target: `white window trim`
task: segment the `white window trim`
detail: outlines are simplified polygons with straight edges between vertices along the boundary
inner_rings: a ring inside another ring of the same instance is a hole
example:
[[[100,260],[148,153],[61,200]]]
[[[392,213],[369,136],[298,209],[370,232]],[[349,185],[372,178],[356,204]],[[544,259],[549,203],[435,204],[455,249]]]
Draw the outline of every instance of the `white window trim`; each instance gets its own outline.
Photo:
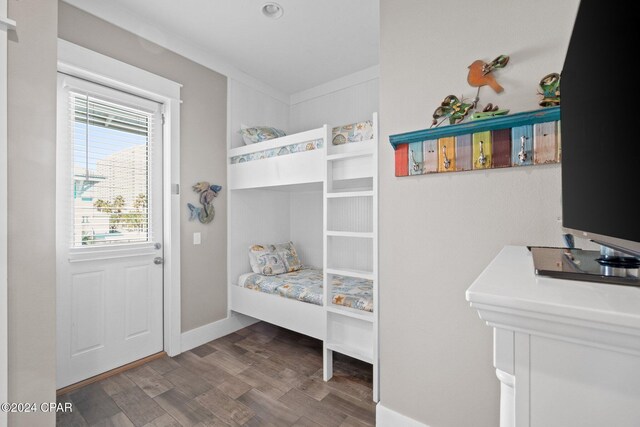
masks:
[[[66,92],[64,107],[58,102],[58,108],[66,108],[70,92],[89,93],[100,98],[151,113],[154,117],[154,134],[162,128],[160,116],[163,111],[163,104],[108,87],[62,74],[59,75],[63,78],[62,87]],[[78,247],[73,244],[67,247],[70,262],[87,261],[99,259],[121,258],[126,255],[156,254],[155,243],[150,239],[145,242],[138,242],[120,243],[116,245],[90,245]],[[71,137],[63,133],[63,124],[59,121],[58,140],[64,140]],[[74,240],[73,231],[75,224],[67,231],[69,241]],[[69,181],[67,185],[72,185],[70,178],[67,173]],[[65,209],[74,209],[70,204]],[[64,213],[60,211],[61,217],[65,217]],[[60,166],[64,169],[71,166]],[[161,205],[158,209],[164,209]],[[161,170],[165,168],[160,165]],[[158,170],[154,168],[154,173]],[[155,237],[150,234],[150,238]],[[67,225],[71,225],[71,221]]]
[[[163,129],[163,220],[164,254],[164,335],[164,349],[170,357],[181,353],[180,251],[180,195],[173,189],[179,189],[180,179],[180,90],[182,85],[162,77],[66,41],[58,39],[58,71],[75,77],[84,79],[155,101],[162,104],[165,123]]]
[[[8,402],[8,273],[8,253],[7,208],[8,198],[7,153],[8,137],[7,124],[8,104],[7,69],[8,41],[7,34],[10,29],[15,29],[15,22],[7,18],[7,0],[0,0],[0,402]],[[7,415],[4,411],[0,411],[0,426],[7,426]]]

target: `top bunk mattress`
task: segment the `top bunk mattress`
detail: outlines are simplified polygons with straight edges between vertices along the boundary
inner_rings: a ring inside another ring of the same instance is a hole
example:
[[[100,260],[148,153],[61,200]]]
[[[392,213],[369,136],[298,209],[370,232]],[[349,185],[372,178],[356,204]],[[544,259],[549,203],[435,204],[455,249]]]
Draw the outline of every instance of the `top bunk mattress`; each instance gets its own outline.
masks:
[[[323,305],[323,277],[321,269],[309,268],[304,268],[294,272],[270,276],[253,273],[249,273],[241,275],[238,282],[239,286],[261,292],[278,295],[283,297],[317,305]],[[343,276],[333,275],[331,290],[332,290],[332,304],[370,312],[373,312],[373,296],[372,281],[364,279]]]
[[[310,151],[323,148],[323,139],[315,139],[308,141],[300,142],[274,148],[271,148],[244,154],[235,155],[230,158],[230,163],[234,164],[282,156],[293,154],[301,152]]]
[[[325,141],[324,128],[320,128],[285,136],[281,136],[277,138],[269,139],[256,143],[234,148],[230,150],[229,164],[234,164],[243,163],[320,149],[324,148]],[[330,145],[335,146],[356,142],[369,141],[374,139],[373,121],[367,120],[361,122],[353,123],[332,128]]]
[[[373,154],[377,148],[374,121],[354,123],[329,130],[328,126],[271,139],[243,146],[228,148],[228,189],[233,190],[274,187],[289,187],[302,184],[320,184],[326,179],[326,156],[331,156],[332,163],[331,174],[334,181],[372,178],[375,168],[373,164]]]

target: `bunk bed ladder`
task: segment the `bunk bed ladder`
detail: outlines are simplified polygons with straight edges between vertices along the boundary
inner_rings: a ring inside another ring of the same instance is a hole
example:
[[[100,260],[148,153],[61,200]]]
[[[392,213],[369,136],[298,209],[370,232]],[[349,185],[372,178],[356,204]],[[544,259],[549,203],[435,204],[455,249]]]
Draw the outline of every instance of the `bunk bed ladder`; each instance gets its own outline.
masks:
[[[378,376],[379,369],[378,362],[378,122],[377,113],[373,113],[373,139],[336,147],[331,145],[331,128],[327,126],[325,173],[323,189],[323,298],[326,315],[326,336],[323,345],[323,380],[328,381],[333,375],[333,351],[373,364],[373,401],[379,401]],[[373,281],[373,311],[359,310],[336,304],[332,301],[331,283],[334,276]],[[362,177],[357,179],[341,179],[341,167],[348,160],[363,172]]]

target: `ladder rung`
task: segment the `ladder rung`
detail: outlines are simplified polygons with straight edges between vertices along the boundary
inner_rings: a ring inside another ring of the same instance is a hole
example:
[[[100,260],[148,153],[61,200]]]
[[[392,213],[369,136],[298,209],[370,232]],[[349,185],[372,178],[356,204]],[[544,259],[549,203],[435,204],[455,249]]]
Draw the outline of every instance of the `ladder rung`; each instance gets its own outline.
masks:
[[[359,150],[361,151],[356,151],[344,153],[333,154],[327,155],[327,159],[328,161],[345,159],[352,158],[370,156],[374,155],[372,150]]]
[[[339,269],[327,268],[326,273],[329,274],[345,276],[350,277],[359,278],[369,280],[374,280],[374,276],[372,272],[363,271],[359,270]]]
[[[345,237],[368,238],[373,238],[375,233],[371,232],[360,232],[338,231],[326,231],[326,235],[328,236],[335,237]]]
[[[372,197],[374,193],[373,193],[372,189],[367,191],[353,191],[337,192],[327,193],[326,196],[328,198],[340,198],[363,197]]]

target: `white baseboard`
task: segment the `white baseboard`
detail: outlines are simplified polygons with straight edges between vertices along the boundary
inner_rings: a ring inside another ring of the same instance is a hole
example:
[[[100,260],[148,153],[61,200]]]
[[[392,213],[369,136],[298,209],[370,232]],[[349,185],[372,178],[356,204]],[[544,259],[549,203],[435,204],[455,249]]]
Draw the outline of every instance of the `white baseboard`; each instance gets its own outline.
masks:
[[[199,327],[182,333],[181,336],[181,351],[184,352],[234,332],[257,322],[259,320],[232,311],[229,317]]]
[[[385,407],[380,402],[376,406],[376,426],[381,427],[428,427],[428,426],[413,419]]]

